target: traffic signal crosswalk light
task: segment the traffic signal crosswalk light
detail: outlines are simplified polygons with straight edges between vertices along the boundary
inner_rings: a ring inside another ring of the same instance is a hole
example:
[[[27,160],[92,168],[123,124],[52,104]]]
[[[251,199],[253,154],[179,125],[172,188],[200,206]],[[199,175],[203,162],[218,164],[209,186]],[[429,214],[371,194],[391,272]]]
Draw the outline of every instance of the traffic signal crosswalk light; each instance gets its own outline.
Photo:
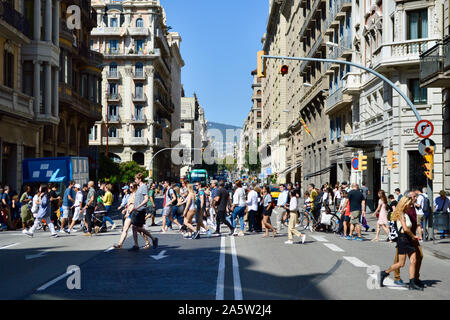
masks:
[[[263,57],[265,53],[262,49],[261,51],[258,51],[257,56],[257,78],[265,78],[266,76],[266,59],[264,58]]]
[[[430,147],[426,147],[425,150],[426,155],[424,156],[425,162],[424,166],[425,168],[425,174],[429,180],[433,180],[434,161],[435,147],[433,146],[428,146]]]
[[[280,68],[280,73],[283,77],[288,74],[289,71],[289,67],[286,65],[282,65]]]
[[[388,150],[387,164],[388,170],[392,170],[393,169],[398,168],[398,159],[395,158],[395,156],[398,156],[398,153],[393,151],[394,150]]]
[[[358,169],[360,172],[365,171],[368,169],[367,166],[368,164],[367,159],[368,161],[368,157],[362,154],[360,154],[358,159],[359,163],[359,167]]]

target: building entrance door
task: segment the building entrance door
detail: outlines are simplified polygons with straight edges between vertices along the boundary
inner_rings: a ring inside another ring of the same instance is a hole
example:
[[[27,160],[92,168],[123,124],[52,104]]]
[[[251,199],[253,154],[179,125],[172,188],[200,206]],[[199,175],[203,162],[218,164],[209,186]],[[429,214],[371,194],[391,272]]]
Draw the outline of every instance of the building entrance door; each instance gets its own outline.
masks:
[[[427,186],[427,179],[424,173],[423,164],[424,166],[424,160],[419,151],[408,151],[408,156],[409,160],[408,163],[409,167],[408,172],[409,172],[408,179],[409,177],[408,184],[408,188],[411,190],[416,187],[422,188]]]
[[[378,203],[379,198],[378,195],[378,191],[381,190],[381,159],[373,159],[373,191],[372,189],[373,197],[373,203],[371,207],[372,211],[376,210]]]

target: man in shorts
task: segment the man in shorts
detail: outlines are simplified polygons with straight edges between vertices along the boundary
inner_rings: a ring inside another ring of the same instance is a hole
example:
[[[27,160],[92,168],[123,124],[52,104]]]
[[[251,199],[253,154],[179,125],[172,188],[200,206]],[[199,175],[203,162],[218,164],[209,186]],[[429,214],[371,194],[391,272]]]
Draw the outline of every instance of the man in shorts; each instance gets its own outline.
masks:
[[[349,236],[353,238],[350,239],[354,240],[363,241],[361,233],[361,226],[360,221],[361,213],[364,218],[366,215],[366,201],[364,198],[364,196],[360,190],[358,184],[354,183],[352,185],[352,190],[349,192],[347,197],[350,204],[350,211],[351,215],[350,224],[350,232]],[[353,237],[353,233],[356,230],[358,237]]]
[[[63,200],[63,210],[61,223],[61,227],[60,231],[61,233],[66,232],[64,233],[69,233],[68,231],[64,229],[65,225],[67,221],[70,217],[71,216],[71,212],[75,199],[75,193],[73,189],[75,183],[74,181],[70,181],[68,188],[65,190]]]
[[[150,218],[152,219],[151,227],[152,226],[157,226],[155,222],[156,214],[156,208],[155,199],[156,187],[155,183],[151,183],[150,188],[148,193],[149,199],[147,206],[147,213],[146,220]]]
[[[153,244],[153,248],[156,249],[158,245],[158,238],[154,238],[149,231],[144,229],[145,219],[148,201],[148,190],[147,185],[143,182],[144,176],[140,173],[135,176],[135,182],[138,186],[135,197],[134,208],[130,217],[133,228],[133,232],[134,246],[128,251],[139,251],[138,238],[138,233],[146,235],[152,239]]]
[[[175,192],[171,186],[169,181],[165,181],[164,184],[164,191],[165,189],[164,196],[163,207],[162,218],[163,224],[161,232],[164,233],[168,231],[167,223],[167,219],[168,217],[169,221],[174,222],[173,218],[172,217],[172,210],[174,205],[176,205],[177,201],[177,197]],[[176,223],[178,222],[177,220]]]

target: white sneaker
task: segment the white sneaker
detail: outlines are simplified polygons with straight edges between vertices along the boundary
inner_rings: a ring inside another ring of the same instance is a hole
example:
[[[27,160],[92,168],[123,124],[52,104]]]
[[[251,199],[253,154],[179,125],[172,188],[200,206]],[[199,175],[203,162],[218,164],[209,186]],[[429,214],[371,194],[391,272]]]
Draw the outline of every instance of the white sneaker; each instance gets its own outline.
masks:
[[[306,239],[306,235],[302,235],[302,243],[303,245]]]
[[[295,227],[296,228],[300,227],[301,225],[300,224],[296,224]]]
[[[293,241],[289,240],[284,243],[287,245],[292,245],[295,243]]]
[[[30,237],[33,237],[34,235],[34,234],[27,230],[23,230],[22,233]]]
[[[110,230],[112,231],[113,230],[116,228],[116,224],[113,224]]]
[[[237,236],[238,234],[238,232],[235,228],[233,235],[232,233],[233,236]]]
[[[309,226],[309,229],[312,234],[314,232],[312,226]]]
[[[71,229],[73,230],[70,230],[70,232],[76,233],[80,230],[75,229]]]
[[[242,231],[240,231],[238,235],[240,237],[244,237],[245,235],[246,234]]]

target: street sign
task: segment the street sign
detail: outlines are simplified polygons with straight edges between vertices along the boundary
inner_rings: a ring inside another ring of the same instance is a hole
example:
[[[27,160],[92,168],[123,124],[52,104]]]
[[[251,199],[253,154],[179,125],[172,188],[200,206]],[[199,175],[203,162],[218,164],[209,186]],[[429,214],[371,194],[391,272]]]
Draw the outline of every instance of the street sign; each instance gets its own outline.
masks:
[[[272,170],[273,169],[270,168],[266,169],[266,173],[267,175],[271,175],[272,174]]]
[[[359,160],[358,158],[354,158],[352,161],[352,166],[354,170],[358,170],[359,168]]]
[[[428,154],[425,151],[426,148],[429,147],[435,147],[436,145],[436,144],[433,140],[429,139],[424,139],[419,143],[418,148],[419,151],[422,156],[426,156]]]
[[[433,135],[434,131],[434,126],[430,121],[426,120],[422,120],[418,122],[415,128],[415,131],[416,133],[420,138],[427,139]]]

